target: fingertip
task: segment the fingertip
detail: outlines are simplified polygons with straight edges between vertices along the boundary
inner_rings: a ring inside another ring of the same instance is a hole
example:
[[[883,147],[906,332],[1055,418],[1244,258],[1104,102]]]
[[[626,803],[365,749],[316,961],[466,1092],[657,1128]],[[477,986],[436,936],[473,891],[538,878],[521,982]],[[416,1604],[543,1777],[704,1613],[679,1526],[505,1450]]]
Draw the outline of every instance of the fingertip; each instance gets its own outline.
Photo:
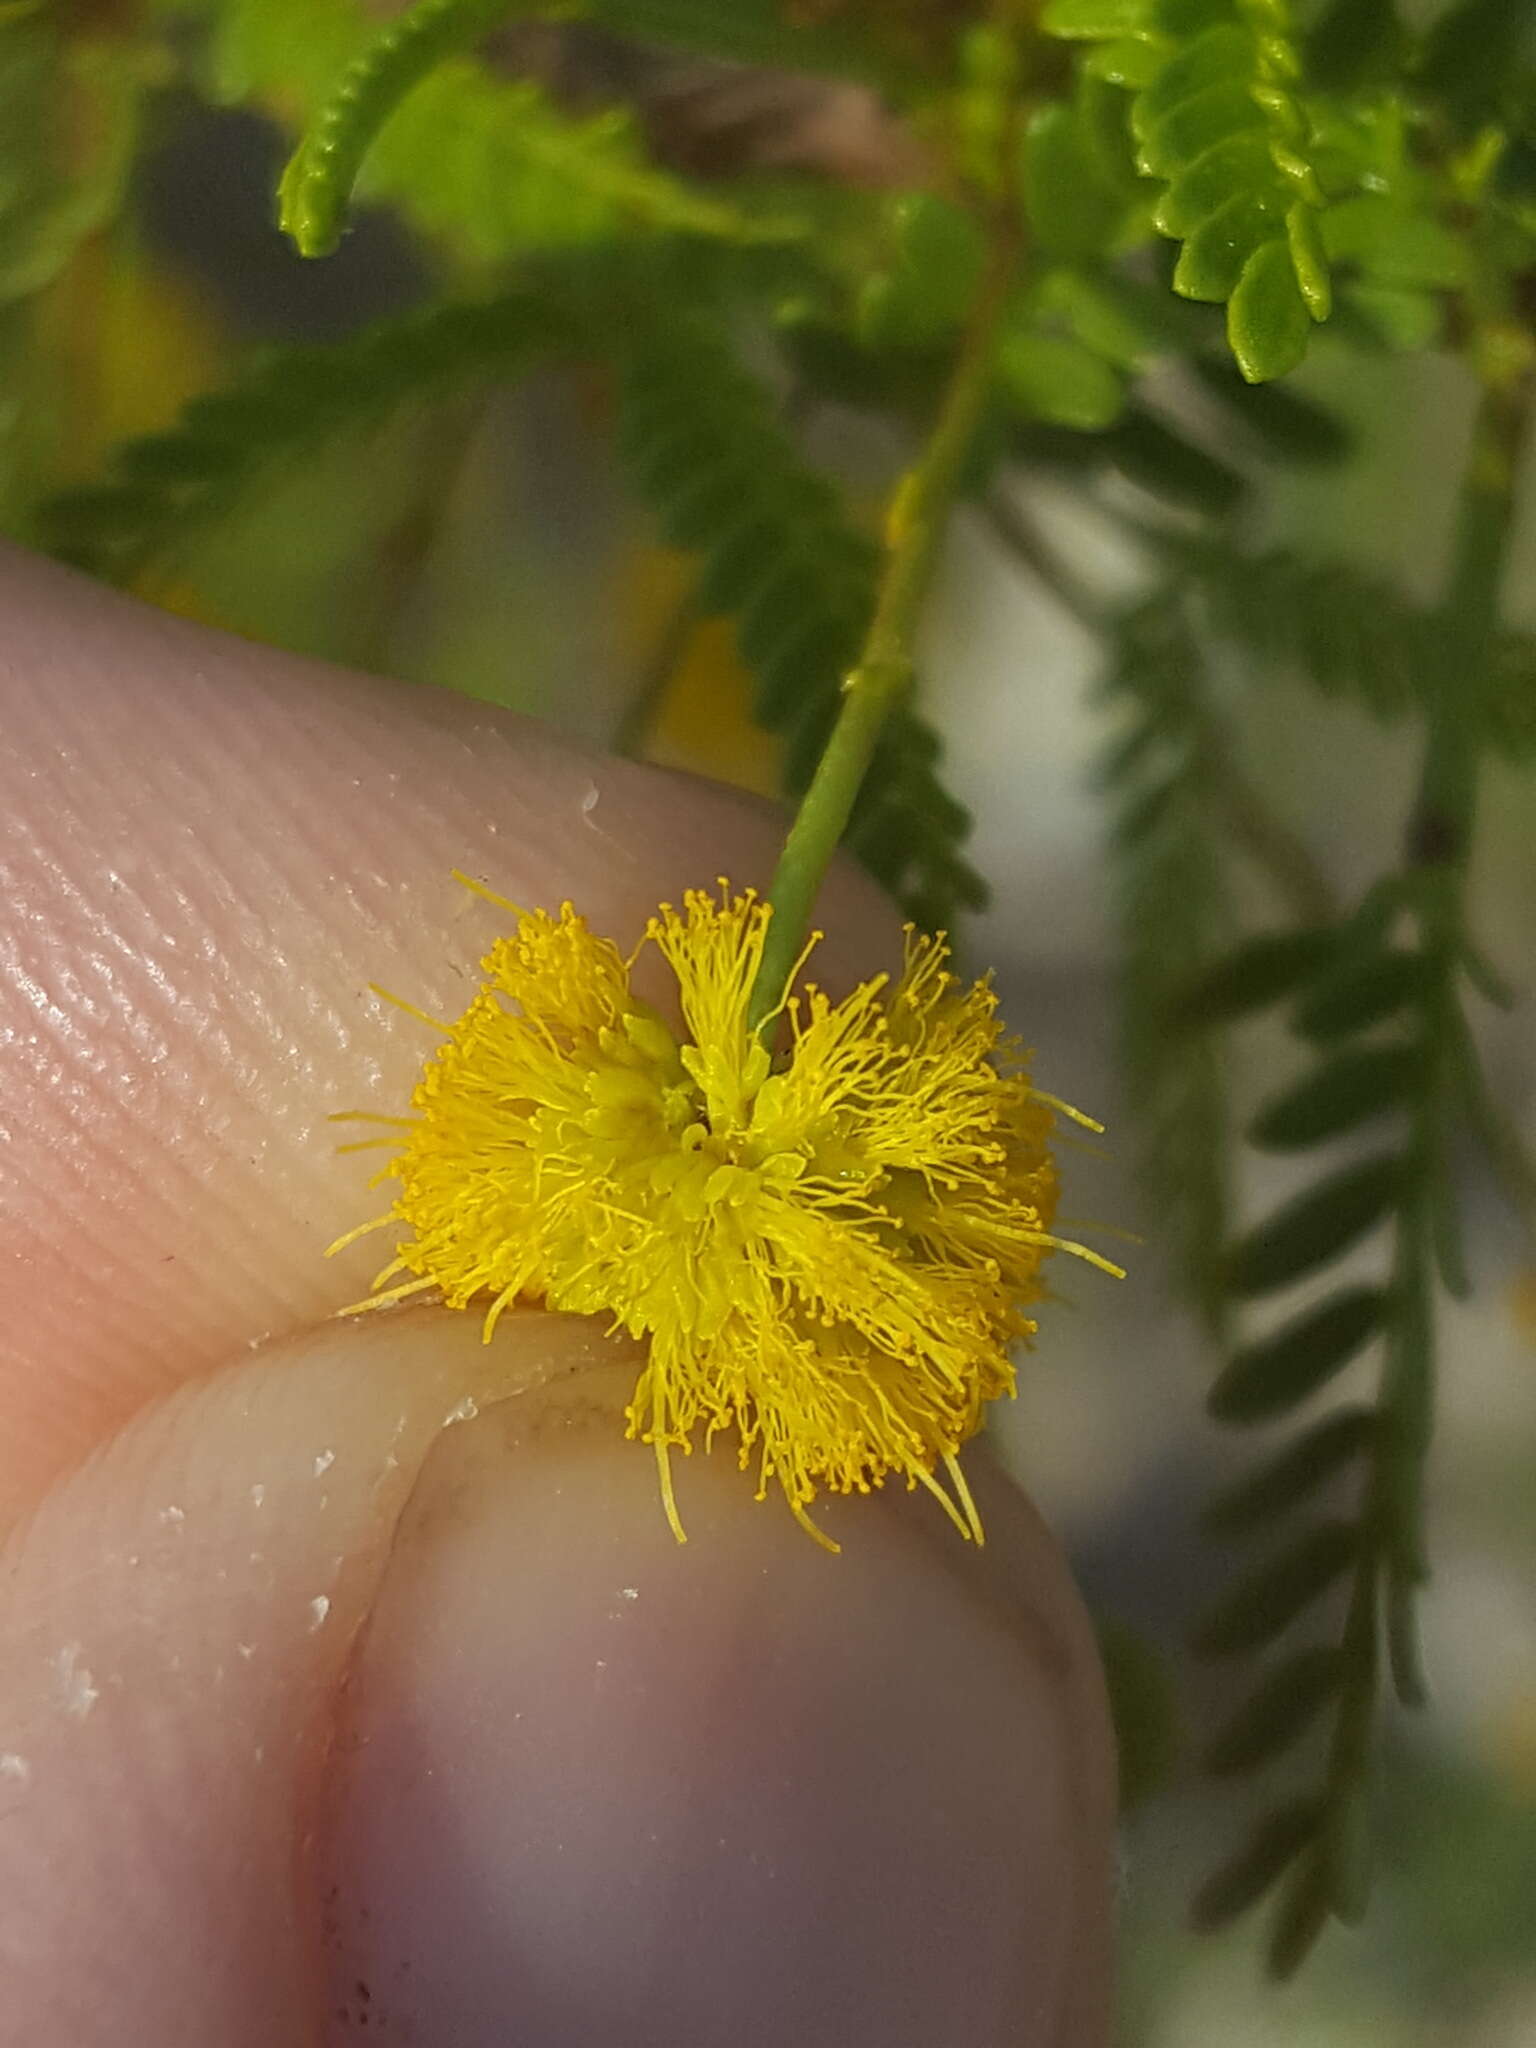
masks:
[[[989,1578],[926,1498],[892,1494],[823,1508],[843,1554],[818,1551],[776,1503],[757,1503],[728,1451],[676,1461],[685,1549],[668,1532],[650,1460],[620,1435],[626,1375],[600,1369],[488,1414],[435,1447],[401,1524],[387,1575],[347,1680],[318,1868],[326,1909],[332,2039],[371,2018],[426,2044],[519,2043],[544,2048],[622,2039],[628,2048],[881,2043],[883,2048],[1086,2048],[1099,2038],[1077,1978],[1107,1975],[1107,1758],[1094,1723],[1092,1657],[1062,1565],[1034,1524],[1010,1529],[997,1483],[987,1484],[1000,1524]]]

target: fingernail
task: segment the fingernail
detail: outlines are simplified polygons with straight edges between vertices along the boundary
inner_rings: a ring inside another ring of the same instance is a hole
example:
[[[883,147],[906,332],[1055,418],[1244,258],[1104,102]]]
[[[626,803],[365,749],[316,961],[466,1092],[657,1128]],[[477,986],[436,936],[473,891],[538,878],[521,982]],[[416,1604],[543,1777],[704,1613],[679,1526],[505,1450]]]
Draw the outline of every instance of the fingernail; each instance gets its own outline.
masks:
[[[530,2048],[756,2048],[1076,2043],[1073,1974],[1099,1968],[1107,1833],[1102,1737],[1084,1738],[1082,1642],[1059,1623],[1073,1600],[1054,1561],[1007,1583],[1007,1534],[978,1561],[922,1496],[834,1502],[823,1519],[844,1550],[827,1556],[773,1502],[757,1503],[727,1447],[676,1462],[686,1547],[668,1533],[648,1453],[621,1437],[631,1370],[602,1368],[497,1407],[443,1436],[422,1470],[340,1702],[316,1873],[323,1901],[329,2039]]]

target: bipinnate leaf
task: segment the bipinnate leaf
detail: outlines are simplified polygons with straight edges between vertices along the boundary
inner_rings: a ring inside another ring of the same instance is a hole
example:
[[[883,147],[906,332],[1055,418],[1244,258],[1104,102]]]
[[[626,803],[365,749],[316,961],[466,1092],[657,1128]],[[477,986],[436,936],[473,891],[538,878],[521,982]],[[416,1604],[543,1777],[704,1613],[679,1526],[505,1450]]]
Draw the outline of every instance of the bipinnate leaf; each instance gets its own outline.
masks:
[[[1299,1194],[1233,1246],[1226,1266],[1230,1288],[1237,1296],[1255,1296],[1286,1286],[1311,1270],[1342,1255],[1388,1213],[1402,1188],[1402,1162],[1394,1155],[1380,1155],[1346,1168]]]
[[[1361,1536],[1354,1522],[1334,1518],[1307,1529],[1240,1579],[1207,1615],[1194,1635],[1193,1646],[1201,1656],[1226,1656],[1255,1649],[1278,1635],[1341,1577],[1355,1561]]]

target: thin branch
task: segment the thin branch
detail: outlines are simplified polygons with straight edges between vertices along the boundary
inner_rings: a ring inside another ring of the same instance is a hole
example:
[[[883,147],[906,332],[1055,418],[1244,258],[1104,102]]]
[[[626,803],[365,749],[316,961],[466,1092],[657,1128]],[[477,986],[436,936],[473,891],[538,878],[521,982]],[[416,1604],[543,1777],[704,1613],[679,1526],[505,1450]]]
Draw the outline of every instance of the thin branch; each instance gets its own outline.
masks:
[[[887,512],[885,560],[872,618],[857,662],[844,679],[839,717],[792,824],[769,892],[770,922],[751,1000],[751,1020],[758,1029],[776,1010],[804,941],[814,900],[847,823],[888,716],[911,689],[915,635],[964,468],[990,393],[999,334],[1008,308],[1020,253],[1020,228],[1011,208],[998,214],[988,264],[930,436],[917,462],[899,482]]]

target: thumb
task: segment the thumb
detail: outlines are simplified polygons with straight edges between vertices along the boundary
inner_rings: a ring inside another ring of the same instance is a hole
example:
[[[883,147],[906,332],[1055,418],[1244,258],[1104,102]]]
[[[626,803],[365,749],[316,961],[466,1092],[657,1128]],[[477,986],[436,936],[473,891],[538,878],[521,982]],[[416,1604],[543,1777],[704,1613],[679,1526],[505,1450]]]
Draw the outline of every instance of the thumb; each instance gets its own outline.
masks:
[[[149,2040],[161,2047],[350,2041],[361,2031],[420,2044],[701,2048],[716,2042],[1070,2048],[1102,2042],[1108,1978],[1109,1743],[1096,1665],[1078,1601],[1048,1536],[1000,1476],[978,1474],[989,1549],[964,1549],[927,1498],[890,1495],[825,1509],[844,1554],[832,1559],[746,1491],[729,1455],[686,1460],[677,1479],[692,1542],[676,1546],[657,1507],[651,1463],[620,1438],[635,1358],[579,1319],[519,1315],[487,1349],[472,1318],[428,1310],[333,1326],[184,1387],[140,1417],[52,1495],[0,1558],[0,1970],[8,1989],[0,2042]]]

